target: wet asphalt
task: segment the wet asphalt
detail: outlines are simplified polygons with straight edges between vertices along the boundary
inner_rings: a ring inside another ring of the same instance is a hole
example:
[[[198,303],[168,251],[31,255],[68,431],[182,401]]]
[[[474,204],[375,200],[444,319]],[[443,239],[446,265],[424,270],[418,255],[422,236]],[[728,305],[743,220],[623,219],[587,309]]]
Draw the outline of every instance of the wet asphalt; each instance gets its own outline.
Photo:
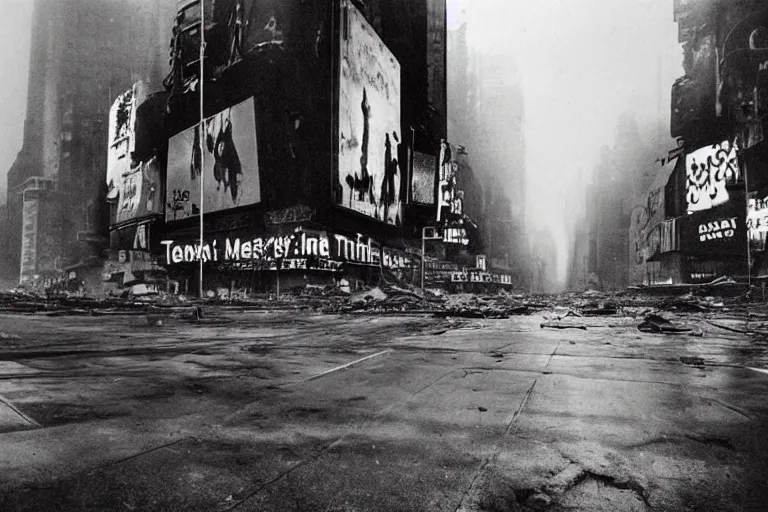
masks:
[[[210,310],[200,324],[177,316],[148,319],[145,315],[92,317],[0,316],[0,511],[226,511],[358,511],[667,510],[671,511],[768,510],[768,374],[754,370],[768,368],[766,341],[701,322],[702,336],[650,334],[637,331],[638,318],[622,317],[577,319],[586,329],[541,329],[541,316],[523,316],[502,320],[437,319],[426,316],[317,315],[291,312],[243,312]]]

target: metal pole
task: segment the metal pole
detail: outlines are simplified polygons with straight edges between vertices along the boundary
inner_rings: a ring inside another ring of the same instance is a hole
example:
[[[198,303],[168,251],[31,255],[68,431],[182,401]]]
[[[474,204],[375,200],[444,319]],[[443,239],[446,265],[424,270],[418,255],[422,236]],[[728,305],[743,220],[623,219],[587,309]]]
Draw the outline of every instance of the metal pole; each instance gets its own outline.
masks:
[[[412,134],[411,147],[411,151],[409,165],[409,177],[407,181],[407,192],[406,197],[408,205],[413,201],[412,194],[414,171],[415,147],[415,129],[412,127],[410,127]]]
[[[748,285],[751,291],[751,253],[749,231],[747,228],[747,263],[748,281]],[[748,166],[744,165],[744,170],[745,197],[746,215],[745,219],[748,218],[749,212],[749,199],[748,182],[748,178],[747,174]]]
[[[424,288],[425,258],[425,227],[423,227],[422,229],[421,260],[421,288],[423,293]]]
[[[204,293],[203,278],[203,258],[204,236],[204,201],[205,147],[204,143],[205,139],[204,91],[204,65],[205,43],[205,0],[200,0],[200,6],[201,10],[200,19],[200,52],[199,57],[200,77],[199,81],[200,115],[200,122],[199,126],[200,134],[200,149],[201,157],[200,180],[200,202],[199,227],[200,249],[199,274],[199,297],[203,298]]]
[[[275,257],[276,265],[276,300],[279,301],[280,299],[280,275],[281,259]],[[282,217],[278,226],[278,241],[282,251]]]

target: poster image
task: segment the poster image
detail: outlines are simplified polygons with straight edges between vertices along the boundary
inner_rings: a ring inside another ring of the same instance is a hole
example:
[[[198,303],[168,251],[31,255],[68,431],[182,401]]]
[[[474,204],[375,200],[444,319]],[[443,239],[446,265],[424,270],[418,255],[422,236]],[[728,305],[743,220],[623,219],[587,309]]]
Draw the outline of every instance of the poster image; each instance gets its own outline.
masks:
[[[356,211],[391,225],[399,225],[402,221],[402,204],[400,193],[402,170],[407,166],[398,162],[398,150],[402,140],[400,129],[400,65],[391,52],[353,4],[345,0],[342,3],[342,14],[339,113],[339,151],[338,172],[342,206]]]
[[[258,155],[253,97],[245,101],[206,119],[201,148],[201,131],[197,125],[171,138],[169,142],[166,196],[166,221],[172,221],[200,215],[200,191],[202,174],[204,205],[203,214],[254,204],[261,201]]]

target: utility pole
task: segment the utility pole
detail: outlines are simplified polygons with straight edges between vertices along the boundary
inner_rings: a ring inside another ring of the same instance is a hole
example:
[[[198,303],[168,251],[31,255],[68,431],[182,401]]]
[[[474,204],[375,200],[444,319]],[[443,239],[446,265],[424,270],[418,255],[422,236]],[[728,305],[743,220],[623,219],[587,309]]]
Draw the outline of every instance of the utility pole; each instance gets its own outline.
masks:
[[[200,77],[199,81],[200,117],[200,126],[199,124],[200,135],[199,139],[200,145],[201,162],[200,175],[200,203],[199,226],[200,250],[199,273],[199,297],[202,299],[204,295],[203,274],[204,221],[204,201],[205,151],[205,126],[204,103],[204,72],[205,40],[205,0],[200,0],[200,37],[199,70]]]
[[[751,247],[750,240],[749,231],[747,228],[747,262],[748,284],[751,290]],[[747,174],[748,166],[744,165],[744,175],[745,197],[746,214],[745,219],[747,219],[749,215],[749,199],[748,178]]]

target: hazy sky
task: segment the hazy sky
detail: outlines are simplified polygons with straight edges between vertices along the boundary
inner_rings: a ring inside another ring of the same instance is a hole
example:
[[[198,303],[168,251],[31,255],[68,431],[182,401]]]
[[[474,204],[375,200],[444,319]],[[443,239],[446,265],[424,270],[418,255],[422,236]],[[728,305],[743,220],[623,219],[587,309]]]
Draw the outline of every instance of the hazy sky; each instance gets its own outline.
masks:
[[[3,135],[0,139],[0,189],[5,189],[7,172],[21,147],[26,106],[30,28],[33,0],[0,0],[1,14],[0,19],[0,127]],[[5,202],[4,193],[0,202]]]
[[[449,0],[449,24],[456,23],[463,9],[468,25],[469,44],[482,51],[507,51],[517,61],[525,95],[528,187],[528,218],[532,229],[544,227],[551,230],[561,251],[560,278],[565,276],[566,222],[572,223],[574,218],[567,205],[569,196],[583,197],[583,182],[588,179],[597,160],[601,146],[612,144],[614,127],[619,114],[629,111],[635,114],[641,127],[653,123],[660,117],[668,134],[670,92],[673,81],[682,74],[682,51],[677,42],[677,26],[673,21],[673,0],[538,0],[532,1],[498,0]]]

